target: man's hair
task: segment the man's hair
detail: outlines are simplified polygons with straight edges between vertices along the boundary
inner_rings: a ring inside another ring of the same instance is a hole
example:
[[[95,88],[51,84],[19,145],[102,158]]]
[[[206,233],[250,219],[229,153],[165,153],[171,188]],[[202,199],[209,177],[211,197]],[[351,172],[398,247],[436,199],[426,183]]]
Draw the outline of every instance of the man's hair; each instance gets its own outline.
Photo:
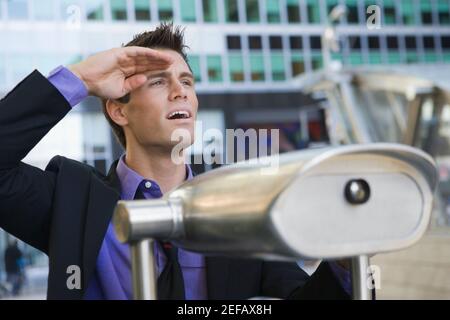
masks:
[[[187,47],[184,43],[184,30],[178,26],[174,27],[172,23],[166,23],[162,22],[154,31],[148,31],[135,35],[132,40],[122,47],[135,46],[157,49],[165,49],[172,50],[180,54],[189,66],[188,59],[185,50]],[[122,127],[114,122],[109,115],[106,109],[106,99],[102,99],[102,109],[105,116],[111,127],[113,132],[121,146],[125,149],[126,147],[126,140],[124,131]],[[116,100],[121,103],[128,103],[130,100],[130,92],[124,96]]]

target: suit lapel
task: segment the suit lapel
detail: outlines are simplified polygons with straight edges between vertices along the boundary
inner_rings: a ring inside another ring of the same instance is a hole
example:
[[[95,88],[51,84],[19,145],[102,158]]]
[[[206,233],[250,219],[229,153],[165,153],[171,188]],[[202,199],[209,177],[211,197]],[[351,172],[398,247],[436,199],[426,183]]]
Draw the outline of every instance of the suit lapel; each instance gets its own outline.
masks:
[[[230,266],[229,259],[222,257],[210,256],[206,256],[205,259],[206,268],[207,284],[208,299],[213,300],[227,299],[228,295],[229,287],[228,285],[229,271]]]
[[[83,267],[84,273],[83,284],[83,288],[86,289],[90,278],[94,270],[98,254],[107,230],[109,224],[111,220],[114,209],[118,200],[120,200],[120,182],[116,174],[117,161],[112,164],[106,180],[101,179],[95,175],[91,175],[91,179],[85,226],[83,249]]]

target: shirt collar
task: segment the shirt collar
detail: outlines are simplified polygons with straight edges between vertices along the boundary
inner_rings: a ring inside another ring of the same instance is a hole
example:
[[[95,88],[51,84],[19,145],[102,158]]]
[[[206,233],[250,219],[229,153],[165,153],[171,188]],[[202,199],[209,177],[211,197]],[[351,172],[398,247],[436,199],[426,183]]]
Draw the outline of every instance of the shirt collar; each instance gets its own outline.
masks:
[[[144,180],[151,182],[153,189],[159,189],[159,186],[157,182],[143,177],[138,173],[126,165],[125,160],[125,153],[120,158],[117,165],[116,170],[121,186],[121,200],[130,200],[134,199],[135,194],[141,182]],[[191,180],[193,177],[192,168],[188,165],[186,165],[186,181]]]

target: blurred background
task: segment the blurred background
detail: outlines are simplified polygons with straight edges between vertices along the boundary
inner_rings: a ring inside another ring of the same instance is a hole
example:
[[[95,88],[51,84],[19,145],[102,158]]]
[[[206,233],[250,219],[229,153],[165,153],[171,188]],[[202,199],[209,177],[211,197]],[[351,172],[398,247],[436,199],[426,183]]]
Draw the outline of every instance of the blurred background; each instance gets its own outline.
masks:
[[[280,129],[280,152],[342,144],[386,141],[409,144],[423,149],[435,158],[439,166],[440,184],[428,233],[416,246],[400,252],[376,255],[371,262],[381,267],[381,287],[378,291],[378,299],[450,299],[450,199],[450,0],[86,0],[0,0],[0,97],[4,95],[35,68],[45,75],[58,66],[75,63],[96,52],[119,46],[131,40],[134,34],[153,29],[160,21],[170,21],[186,27],[189,61],[195,75],[200,105],[198,119],[202,121],[202,131],[214,128],[225,135],[225,129]],[[104,172],[123,151],[115,140],[101,111],[100,100],[89,97],[70,112],[39,144],[24,160],[43,169],[54,155],[60,154],[89,164]],[[13,237],[0,230],[0,298],[45,299],[48,260],[45,255],[19,241],[16,247],[7,245],[13,242]],[[20,261],[22,285],[18,293],[7,280],[5,256]],[[192,158],[202,155],[202,146],[214,144],[222,145],[221,134],[201,142],[202,134],[198,132],[194,147],[189,151]],[[193,169],[198,173],[212,169],[220,165],[195,164]],[[304,262],[305,268],[312,273],[316,264]],[[267,145],[271,145],[270,135],[264,138]]]

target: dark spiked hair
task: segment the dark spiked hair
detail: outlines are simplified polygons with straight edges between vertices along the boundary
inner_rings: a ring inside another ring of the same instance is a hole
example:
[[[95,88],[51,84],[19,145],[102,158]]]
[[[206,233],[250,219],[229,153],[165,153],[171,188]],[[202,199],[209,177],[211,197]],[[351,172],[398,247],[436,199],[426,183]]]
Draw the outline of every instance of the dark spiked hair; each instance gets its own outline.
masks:
[[[172,50],[180,54],[189,66],[187,56],[185,50],[187,47],[184,43],[184,29],[178,26],[174,27],[172,23],[167,23],[163,22],[153,31],[148,31],[135,35],[132,40],[122,47],[137,46],[155,49],[165,49]],[[114,134],[121,146],[125,149],[126,147],[126,140],[123,128],[112,120],[106,109],[106,99],[102,99],[102,109],[105,116],[111,127]],[[130,92],[128,94],[116,100],[121,103],[128,103],[130,100]]]

